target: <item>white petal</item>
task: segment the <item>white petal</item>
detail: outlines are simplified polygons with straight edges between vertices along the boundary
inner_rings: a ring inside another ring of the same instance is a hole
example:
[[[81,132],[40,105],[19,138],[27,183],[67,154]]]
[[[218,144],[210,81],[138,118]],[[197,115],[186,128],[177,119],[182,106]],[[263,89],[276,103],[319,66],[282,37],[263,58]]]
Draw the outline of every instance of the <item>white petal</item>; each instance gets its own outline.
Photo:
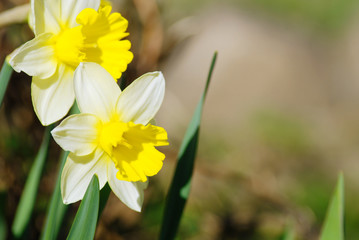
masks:
[[[59,120],[65,116],[73,104],[75,98],[73,88],[73,72],[64,65],[59,65],[58,69],[53,76],[47,79],[41,79],[34,77],[32,82],[31,89],[32,100],[35,112],[37,115],[41,123],[46,126]]]
[[[72,115],[63,120],[56,128],[51,131],[52,135],[54,139],[64,150],[72,152],[76,155],[81,156],[87,155],[93,152],[97,146],[97,142],[98,132],[96,128],[100,120],[96,116],[88,114],[75,114],[77,115]]]
[[[62,172],[61,179],[61,192],[64,204],[68,204],[76,202],[82,199],[93,176],[95,173],[98,177],[99,181],[100,189],[104,186],[107,181],[107,161],[111,161],[106,158],[107,155],[101,150],[97,149],[91,154],[87,156],[81,157],[76,156],[70,153],[67,159]]]
[[[147,124],[155,115],[159,109],[161,104],[163,100],[165,87],[165,81],[163,76],[161,72],[151,72],[143,75],[137,79],[126,88],[121,94],[118,100],[116,108],[120,116],[122,121],[127,122],[132,121],[137,124]]]
[[[22,71],[26,73],[31,76],[36,76],[40,78],[48,78],[54,74],[57,66],[57,62],[55,56],[55,52],[53,47],[50,43],[50,39],[54,36],[50,33],[46,33],[40,35],[29,41],[13,52],[9,61],[10,65],[14,68],[15,71],[20,72]]]
[[[30,10],[28,17],[28,22],[29,26],[34,33],[35,33],[35,22],[34,7],[34,1],[31,1]]]
[[[38,35],[45,32],[49,32],[57,34],[61,31],[61,28],[66,27],[70,28],[76,26],[76,17],[83,9],[88,8],[92,8],[98,10],[100,4],[100,0],[82,0],[78,1],[68,0],[32,0],[31,3],[30,24],[36,35]]]
[[[97,10],[98,10],[101,1],[99,0],[82,0],[78,1],[70,0],[61,0],[61,17],[60,19],[68,25],[66,26],[73,27],[79,24],[76,23],[76,18],[79,13],[84,9],[87,8],[91,8]]]
[[[101,120],[105,121],[109,121],[112,115],[115,111],[115,107],[116,101],[120,95],[121,91],[117,84],[113,78],[104,68],[97,64],[87,62],[89,63],[80,63],[80,64],[75,71],[74,80],[74,85],[77,102],[79,108],[82,113],[90,113],[98,116]]]
[[[139,212],[141,211],[142,206],[144,198],[144,189],[146,189],[148,184],[147,182],[134,182],[122,181],[116,178],[116,174],[118,171],[111,160],[108,164],[108,182],[112,190],[117,197],[126,205],[133,210]]]
[[[43,33],[47,32],[48,33],[52,33],[56,34],[60,32],[61,28],[60,15],[60,0],[31,0],[31,10],[33,12],[29,16],[33,19],[29,22],[32,24],[35,35],[36,36]]]

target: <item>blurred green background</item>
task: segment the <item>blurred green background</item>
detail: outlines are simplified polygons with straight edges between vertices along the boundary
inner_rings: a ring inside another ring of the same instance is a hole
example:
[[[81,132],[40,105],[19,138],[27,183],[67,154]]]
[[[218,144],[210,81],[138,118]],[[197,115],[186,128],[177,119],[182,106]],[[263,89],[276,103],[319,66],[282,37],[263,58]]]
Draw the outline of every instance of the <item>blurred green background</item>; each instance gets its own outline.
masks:
[[[143,212],[139,214],[128,209],[115,197],[111,196],[102,216],[96,234],[96,239],[157,239],[166,195],[173,173],[178,149],[188,123],[203,89],[213,52],[217,50],[219,54],[204,110],[198,155],[190,198],[181,223],[178,239],[218,239],[279,240],[288,226],[293,228],[298,239],[313,240],[318,238],[328,204],[339,171],[343,171],[346,183],[346,239],[359,239],[359,161],[359,18],[359,2],[352,0],[229,0],[225,1],[205,0],[149,0],[117,1],[113,0],[114,9],[122,13],[129,21],[130,40],[135,57],[126,74],[127,83],[147,71],[162,70],[166,79],[167,91],[163,105],[156,119],[157,124],[167,129],[171,145],[162,149],[167,155],[164,166],[159,174],[151,179],[146,195]],[[40,144],[43,129],[32,110],[30,91],[30,78],[24,74],[13,74],[0,114],[0,184],[1,198],[7,203],[1,206],[10,227],[29,169]],[[48,202],[54,185],[58,162],[59,148],[52,142],[49,158],[41,183],[35,210],[28,232],[29,239],[37,239],[42,227]],[[2,59],[14,49],[32,37],[31,31],[25,23],[8,24],[0,28],[0,51]],[[70,206],[60,239],[66,235],[78,205]],[[2,0],[0,4],[0,12],[28,2],[23,0]]]

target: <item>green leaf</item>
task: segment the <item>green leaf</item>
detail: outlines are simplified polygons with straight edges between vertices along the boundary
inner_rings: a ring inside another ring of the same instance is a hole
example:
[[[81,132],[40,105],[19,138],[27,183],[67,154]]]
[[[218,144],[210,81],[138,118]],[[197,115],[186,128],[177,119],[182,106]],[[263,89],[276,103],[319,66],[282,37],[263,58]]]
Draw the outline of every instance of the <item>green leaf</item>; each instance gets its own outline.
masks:
[[[65,214],[68,208],[67,205],[63,204],[60,187],[61,183],[61,178],[62,170],[66,161],[69,152],[62,151],[60,158],[60,166],[57,174],[57,178],[54,190],[51,198],[46,220],[44,228],[40,238],[43,240],[51,240],[56,239],[63,220]],[[76,103],[75,102],[70,111],[70,115],[79,113],[80,112]]]
[[[41,237],[42,240],[48,240],[57,239],[57,235],[61,226],[64,216],[67,210],[67,205],[63,204],[60,187],[61,181],[61,173],[69,152],[62,151],[60,158],[60,164],[57,178],[54,191],[51,198],[49,207],[45,224]]]
[[[99,181],[97,175],[94,175],[87,189],[87,190],[78,210],[71,228],[67,239],[72,240],[76,240],[80,239],[87,240],[94,239],[99,209]]]
[[[344,182],[343,175],[344,174],[340,173],[338,179],[337,185],[329,206],[324,224],[321,235],[320,240],[344,240]]]
[[[112,190],[111,189],[108,183],[106,183],[104,187],[101,189],[100,194],[99,212],[98,218],[100,218],[101,215],[105,207],[108,200],[110,194]]]
[[[43,139],[38,153],[31,168],[29,175],[25,184],[24,190],[20,200],[12,227],[12,231],[13,235],[17,238],[21,237],[30,219],[34,205],[41,176],[45,161],[47,156],[48,148],[50,140],[50,132],[53,126],[48,126],[45,130]]]
[[[1,106],[7,88],[11,75],[13,71],[12,67],[10,66],[6,60],[5,60],[1,69],[0,74],[0,106]]]
[[[288,225],[285,229],[285,230],[283,234],[280,238],[282,240],[293,240],[295,239],[295,235],[293,225],[292,224]]]
[[[215,52],[213,57],[204,91],[202,97],[197,106],[194,114],[186,132],[185,136],[179,151],[177,164],[175,172],[167,198],[160,234],[160,239],[165,240],[175,239],[174,238],[176,234],[183,211],[190,192],[190,188],[198,142],[199,132],[202,110],[205,99],[217,56],[217,52]]]

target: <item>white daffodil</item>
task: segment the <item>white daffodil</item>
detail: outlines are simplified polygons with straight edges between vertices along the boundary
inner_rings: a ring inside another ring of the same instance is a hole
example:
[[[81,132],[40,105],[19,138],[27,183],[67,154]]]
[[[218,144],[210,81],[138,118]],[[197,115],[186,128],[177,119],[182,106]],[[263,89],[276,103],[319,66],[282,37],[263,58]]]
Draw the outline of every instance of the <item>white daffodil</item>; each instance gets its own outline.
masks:
[[[95,0],[31,0],[31,10],[29,18],[29,24],[35,35],[35,38],[27,42],[13,52],[9,57],[9,62],[17,73],[22,71],[33,77],[31,88],[31,92],[34,109],[39,119],[43,125],[48,125],[64,117],[74,102],[73,77],[74,71],[80,62],[95,62],[104,67],[115,79],[119,78],[133,58],[133,54],[129,50],[132,44],[127,40],[120,40],[129,34],[125,32],[129,23],[118,13],[111,13],[111,6],[107,1]]]
[[[101,189],[107,181],[113,191],[127,206],[136,211],[140,211],[143,200],[143,191],[146,187],[147,177],[157,174],[162,167],[165,156],[154,147],[168,145],[166,132],[163,128],[149,124],[161,105],[164,95],[165,82],[161,72],[147,73],[136,80],[122,92],[112,77],[106,70],[96,63],[81,63],[74,73],[74,84],[76,99],[81,113],[67,117],[52,132],[55,141],[65,150],[70,152],[63,170],[61,180],[61,190],[64,203],[69,204],[82,199],[93,175],[97,174]]]

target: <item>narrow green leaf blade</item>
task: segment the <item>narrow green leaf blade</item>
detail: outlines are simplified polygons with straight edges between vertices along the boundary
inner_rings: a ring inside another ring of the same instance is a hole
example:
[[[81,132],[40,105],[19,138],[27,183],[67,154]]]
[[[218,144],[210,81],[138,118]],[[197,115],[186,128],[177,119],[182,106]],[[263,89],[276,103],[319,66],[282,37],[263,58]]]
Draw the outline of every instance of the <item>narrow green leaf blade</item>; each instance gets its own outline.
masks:
[[[329,206],[324,224],[320,238],[320,240],[344,240],[344,182],[343,175],[344,174],[340,173],[335,191],[333,195]]]
[[[53,127],[48,125],[45,130],[44,136],[38,153],[31,168],[29,175],[25,184],[24,190],[20,200],[12,227],[12,231],[13,235],[17,238],[21,237],[30,219],[31,215],[34,205],[41,176],[45,161],[47,156],[48,148],[50,140],[50,132]]]
[[[186,202],[189,195],[191,182],[198,142],[200,124],[203,105],[211,78],[213,71],[217,55],[215,51],[212,61],[204,91],[202,97],[197,106],[194,114],[186,132],[185,136],[179,151],[177,165],[170,189],[168,194],[161,228],[160,237],[161,240],[169,240],[175,237]]]
[[[101,189],[100,194],[99,212],[98,218],[100,218],[101,215],[106,205],[111,192],[112,191],[108,183],[106,183],[104,187]]]
[[[81,203],[76,215],[69,234],[67,239],[72,240],[79,240],[77,239],[89,240],[94,239],[99,209],[99,183],[98,176],[94,175],[88,187],[84,197]]]
[[[57,239],[57,236],[65,214],[67,210],[67,205],[63,204],[60,187],[61,181],[61,173],[69,152],[62,151],[60,158],[60,164],[57,178],[54,191],[51,198],[49,207],[45,224],[41,237],[42,240],[52,240]]]
[[[57,235],[61,226],[63,219],[68,208],[67,205],[63,204],[60,187],[61,183],[61,178],[62,170],[66,161],[69,152],[62,151],[59,161],[60,163],[59,169],[57,174],[57,178],[54,191],[53,192],[47,214],[46,220],[43,231],[41,235],[41,240],[51,240],[58,239]],[[70,115],[79,113],[80,112],[78,108],[76,101],[70,111]]]
[[[0,106],[2,105],[3,99],[9,82],[11,75],[13,71],[12,67],[10,66],[6,60],[5,60],[1,69],[0,74]]]
[[[294,240],[295,238],[295,234],[294,229],[292,224],[288,225],[285,229],[285,230],[283,234],[280,238],[282,240]]]

